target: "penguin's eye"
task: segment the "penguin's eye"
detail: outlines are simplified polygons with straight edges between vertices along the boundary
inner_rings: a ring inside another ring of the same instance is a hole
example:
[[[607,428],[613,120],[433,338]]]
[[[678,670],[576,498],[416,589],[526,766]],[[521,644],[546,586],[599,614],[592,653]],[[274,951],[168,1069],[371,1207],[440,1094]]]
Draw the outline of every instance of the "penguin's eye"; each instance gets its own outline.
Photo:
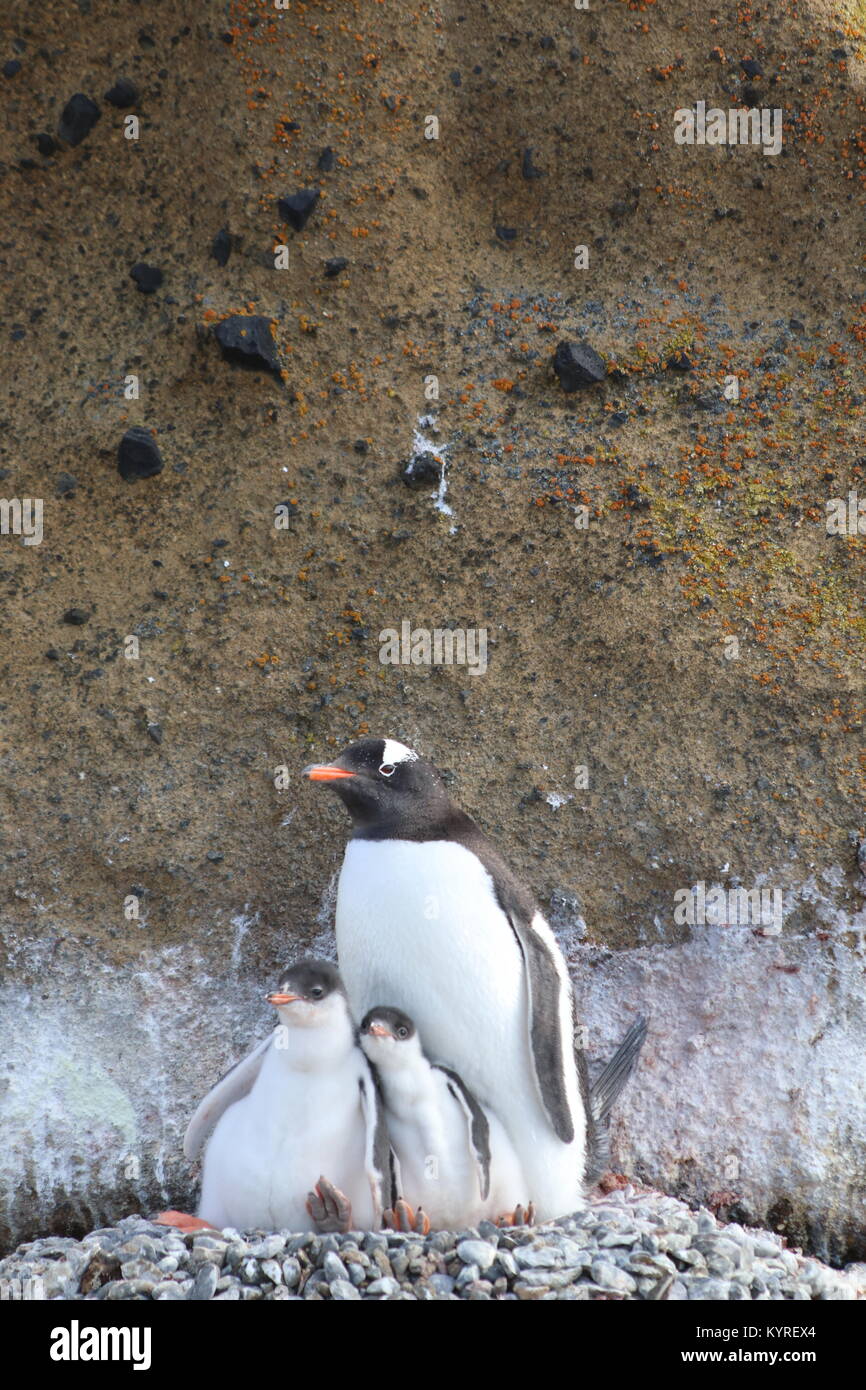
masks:
[[[383,764],[378,769],[380,775],[387,777],[391,777],[395,770],[395,765]]]
[[[402,1025],[397,1028],[397,1036],[402,1039],[408,1038],[408,1029]]]
[[[318,999],[323,996],[323,988],[320,986],[314,986],[310,992],[312,998]]]

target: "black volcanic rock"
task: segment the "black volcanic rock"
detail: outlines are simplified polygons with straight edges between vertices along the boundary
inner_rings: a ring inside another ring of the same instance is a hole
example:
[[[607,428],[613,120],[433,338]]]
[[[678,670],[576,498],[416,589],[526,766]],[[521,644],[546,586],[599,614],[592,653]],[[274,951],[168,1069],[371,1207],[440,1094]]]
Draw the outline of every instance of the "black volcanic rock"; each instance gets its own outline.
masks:
[[[74,497],[78,486],[78,481],[74,476],[64,471],[59,474],[55,490],[55,496],[60,497],[69,498]]]
[[[677,350],[670,357],[665,364],[666,369],[685,372],[692,370],[694,365],[691,359],[685,351]]]
[[[152,294],[163,284],[163,272],[159,268],[142,263],[138,263],[130,269],[130,274],[140,292],[144,294]]]
[[[317,162],[317,168],[323,172],[329,172],[333,170],[335,166],[336,160],[332,147],[325,147],[322,151]]]
[[[84,94],[76,93],[70,99],[64,108],[59,121],[58,134],[68,145],[75,147],[83,141],[100,118],[101,113],[97,104]]]
[[[273,320],[262,316],[251,316],[233,315],[215,326],[214,333],[226,359],[249,368],[269,370],[277,375],[281,375],[281,365],[272,333]]]
[[[104,100],[116,108],[121,109],[128,108],[136,104],[139,98],[139,94],[135,85],[129,79],[121,78],[104,94]]]
[[[347,267],[349,263],[347,259],[343,257],[337,257],[326,260],[325,265],[325,275],[329,278],[333,278],[339,274]]]
[[[306,189],[278,200],[277,209],[280,216],[285,221],[296,231],[301,231],[308,221],[319,199],[319,191],[315,189]]]
[[[227,265],[231,250],[231,234],[226,226],[218,232],[214,238],[211,249],[211,255],[221,267]]]
[[[407,465],[401,467],[400,477],[407,486],[415,488],[426,487],[435,487],[440,484],[442,473],[442,463],[431,451],[426,451],[413,455]]]
[[[125,481],[134,481],[152,476],[161,472],[164,466],[160,451],[150,431],[143,427],[137,426],[129,429],[124,435],[118,448],[117,467]]]
[[[57,143],[51,135],[43,131],[35,137],[35,141],[40,154],[45,157],[49,157],[56,152],[58,148]]]
[[[585,340],[575,341],[562,340],[557,346],[553,366],[564,392],[570,393],[602,381],[606,375],[606,369],[603,359]]]

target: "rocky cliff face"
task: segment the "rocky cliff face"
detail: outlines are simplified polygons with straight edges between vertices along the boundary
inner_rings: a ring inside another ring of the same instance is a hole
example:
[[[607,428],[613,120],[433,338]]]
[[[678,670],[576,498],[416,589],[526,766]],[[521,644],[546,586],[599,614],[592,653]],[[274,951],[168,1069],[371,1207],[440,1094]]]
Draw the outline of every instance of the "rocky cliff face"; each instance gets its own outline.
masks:
[[[299,768],[369,731],[399,737],[431,757],[541,898],[569,954],[592,1057],[604,1057],[639,1007],[652,1016],[644,1062],[615,1120],[616,1161],[645,1180],[783,1230],[833,1258],[863,1257],[864,1189],[864,825],[864,448],[864,22],[862,5],[711,14],[684,1],[544,13],[511,1],[456,10],[229,3],[224,15],[191,3],[120,5],[81,0],[73,17],[13,3],[4,24],[3,316],[0,672],[2,676],[2,1236],[79,1229],[134,1209],[193,1200],[179,1141],[194,1101],[268,1022],[261,988],[297,950],[327,942],[345,819],[299,783]],[[677,143],[698,103],[717,110],[780,110],[783,145]]]

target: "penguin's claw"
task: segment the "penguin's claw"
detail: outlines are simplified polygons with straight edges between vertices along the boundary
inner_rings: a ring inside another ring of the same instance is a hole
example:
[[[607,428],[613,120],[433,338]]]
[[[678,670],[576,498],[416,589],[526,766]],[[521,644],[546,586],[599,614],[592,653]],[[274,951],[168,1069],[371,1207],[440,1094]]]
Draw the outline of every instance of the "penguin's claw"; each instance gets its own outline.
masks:
[[[535,1224],[535,1210],[533,1202],[529,1202],[525,1208],[519,1203],[512,1212],[504,1214],[496,1223],[499,1227],[510,1227],[531,1226]]]
[[[183,1231],[206,1230],[216,1229],[210,1222],[194,1216],[174,1210],[168,1210],[158,1214],[153,1219],[155,1223],[176,1228]]]
[[[417,1233],[426,1236],[430,1230],[430,1220],[420,1206],[416,1211],[403,1199],[399,1199],[393,1208],[387,1209],[383,1214],[384,1223],[389,1229],[405,1233]]]
[[[345,1234],[351,1229],[352,1215],[351,1201],[324,1176],[320,1176],[314,1191],[308,1194],[306,1206],[318,1233],[323,1234],[334,1233]]]

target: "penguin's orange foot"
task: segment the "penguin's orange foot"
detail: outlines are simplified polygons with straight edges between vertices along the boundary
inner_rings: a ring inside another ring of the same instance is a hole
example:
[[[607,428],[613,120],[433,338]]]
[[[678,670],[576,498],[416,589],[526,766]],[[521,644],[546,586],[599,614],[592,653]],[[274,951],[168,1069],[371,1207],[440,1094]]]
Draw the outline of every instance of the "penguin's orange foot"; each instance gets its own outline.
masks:
[[[325,1177],[320,1176],[314,1191],[308,1194],[306,1206],[317,1231],[322,1234],[333,1233],[343,1234],[351,1230],[352,1216],[351,1201]]]
[[[203,1230],[211,1230],[215,1229],[210,1222],[194,1216],[174,1210],[166,1210],[153,1218],[155,1223],[173,1227],[184,1231]]]
[[[423,1209],[419,1207],[416,1212],[405,1200],[399,1199],[393,1208],[387,1209],[383,1214],[384,1223],[389,1229],[406,1233],[415,1233],[426,1235],[430,1232],[430,1221]]]
[[[525,1208],[520,1204],[511,1212],[505,1214],[498,1219],[496,1224],[501,1227],[533,1226],[535,1222],[535,1211],[534,1204],[530,1202]]]

